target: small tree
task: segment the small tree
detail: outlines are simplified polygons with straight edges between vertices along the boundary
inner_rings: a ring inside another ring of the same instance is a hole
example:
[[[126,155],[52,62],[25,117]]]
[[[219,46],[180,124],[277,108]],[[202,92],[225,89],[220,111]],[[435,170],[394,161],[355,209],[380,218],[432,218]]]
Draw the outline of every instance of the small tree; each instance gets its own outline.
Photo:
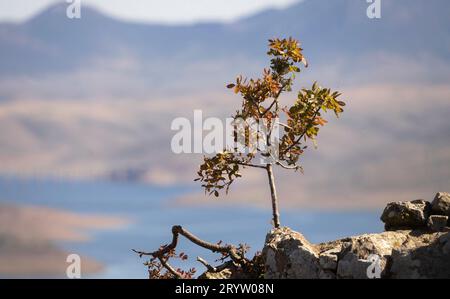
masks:
[[[201,181],[206,192],[217,197],[224,188],[227,193],[230,186],[236,178],[241,177],[240,168],[250,167],[263,169],[267,172],[271,196],[273,219],[273,224],[276,228],[280,226],[278,201],[273,172],[274,165],[291,170],[302,170],[298,160],[307,147],[306,143],[309,139],[314,143],[320,127],[328,122],[322,118],[322,113],[330,110],[334,112],[337,117],[343,110],[344,102],[338,100],[340,93],[321,87],[316,83],[309,89],[303,89],[299,91],[294,104],[290,107],[282,107],[279,101],[280,95],[284,92],[292,91],[293,82],[296,74],[300,72],[300,65],[308,66],[298,42],[291,38],[269,40],[269,46],[270,68],[264,70],[262,78],[249,80],[239,76],[235,82],[226,86],[243,97],[241,109],[233,116],[235,120],[242,119],[246,121],[250,119],[265,123],[267,129],[256,134],[264,146],[257,145],[254,149],[245,154],[234,149],[228,149],[211,157],[204,157],[204,162],[200,166],[197,181]],[[196,258],[211,272],[217,272],[231,265],[239,267],[239,271],[245,272],[252,277],[259,277],[263,271],[261,257],[258,253],[251,260],[245,257],[248,247],[244,244],[236,246],[219,243],[212,243],[202,240],[179,225],[174,225],[172,229],[172,241],[153,252],[134,251],[141,256],[151,256],[150,260],[144,264],[148,266],[150,278],[192,278],[196,269],[187,270],[176,269],[169,264],[169,259],[173,258],[188,259],[184,253],[176,254],[176,249],[180,235],[202,248],[221,254],[220,261],[230,260],[220,266],[213,267],[200,257]],[[235,140],[245,146],[249,146],[252,132],[248,130],[235,130],[234,134]],[[274,129],[277,124],[283,127],[283,134],[278,140],[276,146],[272,143]],[[257,164],[255,160],[258,156],[263,157],[265,162]],[[285,122],[278,121],[283,112],[285,118]]]
[[[269,128],[263,132],[258,132],[257,138],[262,139],[266,146],[262,148],[257,146],[246,154],[232,149],[219,153],[212,157],[205,157],[204,162],[200,167],[197,180],[201,181],[205,191],[217,197],[222,189],[228,190],[230,186],[236,178],[241,177],[240,168],[250,167],[264,169],[267,173],[271,196],[273,220],[273,227],[280,227],[278,201],[273,172],[273,164],[285,169],[304,171],[299,163],[299,158],[307,147],[306,142],[310,139],[314,143],[320,127],[328,122],[322,118],[322,113],[331,110],[338,117],[343,111],[344,102],[339,100],[340,93],[321,87],[316,83],[309,89],[303,89],[299,91],[295,103],[290,107],[282,107],[279,100],[282,93],[291,91],[296,74],[300,72],[301,63],[307,68],[307,63],[297,40],[291,38],[269,40],[269,46],[270,68],[264,70],[262,78],[248,80],[239,75],[235,82],[226,86],[242,96],[242,106],[232,118],[236,119],[263,121]],[[281,125],[284,131],[276,148],[271,143],[275,125]],[[245,146],[249,146],[249,130],[235,132],[235,139],[240,133]],[[258,155],[265,157],[266,162],[257,164],[253,162]],[[283,112],[286,123],[277,122]]]

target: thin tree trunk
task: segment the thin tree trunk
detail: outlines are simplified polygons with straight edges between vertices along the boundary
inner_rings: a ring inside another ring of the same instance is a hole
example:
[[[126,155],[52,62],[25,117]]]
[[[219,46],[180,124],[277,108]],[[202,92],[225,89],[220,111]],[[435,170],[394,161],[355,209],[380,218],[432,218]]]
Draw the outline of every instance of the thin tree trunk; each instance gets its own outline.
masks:
[[[280,226],[279,216],[278,201],[276,190],[273,173],[272,166],[271,164],[267,164],[266,168],[268,176],[270,188],[272,204],[273,220],[273,224],[275,228],[279,228]]]

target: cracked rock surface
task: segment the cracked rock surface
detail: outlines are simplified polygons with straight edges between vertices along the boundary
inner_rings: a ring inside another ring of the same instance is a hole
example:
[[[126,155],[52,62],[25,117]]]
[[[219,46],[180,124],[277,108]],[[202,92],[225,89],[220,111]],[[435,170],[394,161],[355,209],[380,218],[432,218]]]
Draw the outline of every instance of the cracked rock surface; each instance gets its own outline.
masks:
[[[263,252],[265,264],[265,278],[368,278],[368,269],[375,264],[379,265],[379,274],[381,278],[450,278],[450,232],[432,232],[425,230],[405,230],[389,231],[373,234],[366,234],[320,244],[310,244],[303,235],[288,228],[284,227],[272,230],[267,236]],[[375,255],[379,258],[375,263],[371,256]]]

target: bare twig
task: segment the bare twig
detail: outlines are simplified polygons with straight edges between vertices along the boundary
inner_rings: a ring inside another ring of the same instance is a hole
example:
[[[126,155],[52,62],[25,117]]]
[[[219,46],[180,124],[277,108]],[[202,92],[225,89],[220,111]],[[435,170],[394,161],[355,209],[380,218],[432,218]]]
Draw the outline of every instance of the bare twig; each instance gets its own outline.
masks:
[[[301,167],[300,166],[296,165],[286,165],[280,162],[281,161],[276,161],[276,164],[285,169],[290,170],[297,170]]]
[[[139,251],[134,249],[131,250],[139,255],[139,257],[145,256],[143,255],[148,256],[152,256],[152,253],[148,252]]]
[[[140,251],[133,249],[140,257],[144,256],[151,256],[159,259],[163,267],[167,269],[173,275],[178,278],[183,278],[183,275],[182,275],[168,264],[165,254],[175,250],[178,242],[179,235],[181,235],[193,243],[201,247],[209,250],[213,252],[219,252],[231,258],[231,260],[238,264],[242,266],[246,266],[249,262],[245,257],[241,255],[238,249],[232,245],[228,245],[222,246],[218,244],[215,244],[202,240],[185,229],[182,226],[176,225],[172,227],[172,240],[170,244],[166,245],[158,250],[153,252],[148,252]]]
[[[281,126],[288,128],[292,130],[293,128],[289,126],[286,124],[279,122],[276,123],[279,124]]]
[[[261,112],[261,117],[264,117],[266,113],[267,113],[271,110],[274,105],[278,100],[278,96],[277,98],[275,98],[269,106],[269,107],[264,110],[262,114]],[[279,94],[278,95],[279,97]]]
[[[204,265],[207,269],[209,271],[213,272],[217,272],[217,268],[210,265],[207,261],[202,258],[198,256],[197,259],[197,261]]]
[[[251,164],[251,163],[238,162],[237,164],[244,166],[256,168],[260,168],[265,169],[266,167],[262,165]]]
[[[178,279],[183,279],[184,277],[176,270],[163,258],[159,258],[159,259],[161,263],[164,267],[165,268],[173,275]]]

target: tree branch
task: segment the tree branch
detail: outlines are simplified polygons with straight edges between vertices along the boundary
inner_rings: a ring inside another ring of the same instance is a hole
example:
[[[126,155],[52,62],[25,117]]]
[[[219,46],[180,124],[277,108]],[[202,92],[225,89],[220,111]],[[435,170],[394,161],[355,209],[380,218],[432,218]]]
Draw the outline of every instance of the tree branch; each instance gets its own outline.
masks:
[[[259,116],[261,117],[261,112],[259,110],[259,106],[253,99],[247,101],[250,101],[253,106],[255,106],[254,108],[256,109]]]
[[[281,126],[288,128],[292,130],[292,127],[291,127],[286,124],[279,122],[276,123],[279,124]]]
[[[217,272],[217,268],[212,266],[205,260],[198,256],[197,259],[197,261],[204,265],[207,269],[209,271],[213,272]]]
[[[267,164],[266,170],[268,175],[270,190],[272,202],[273,221],[273,225],[276,229],[280,227],[279,212],[278,205],[278,201],[274,178],[271,164]]]
[[[297,170],[301,168],[300,166],[296,165],[287,165],[283,164],[280,160],[273,156],[274,155],[270,152],[269,151],[270,156],[275,163],[277,165],[278,165],[283,168],[289,170]]]
[[[278,100],[278,96],[277,98],[275,98],[269,106],[269,107],[264,110],[262,114],[261,112],[261,117],[263,117],[271,110],[274,105]]]
[[[236,247],[230,245],[222,246],[218,244],[215,244],[202,240],[185,229],[182,226],[176,225],[172,227],[172,239],[171,243],[154,252],[149,252],[139,251],[132,249],[135,252],[141,257],[145,255],[154,257],[159,259],[162,265],[172,274],[177,277],[183,278],[181,274],[179,273],[168,264],[166,259],[164,255],[175,249],[177,245],[179,236],[180,234],[193,243],[201,247],[209,250],[213,252],[219,252],[225,254],[230,257],[232,261],[242,266],[246,266],[249,262],[246,258],[240,255]]]
[[[278,102],[278,99],[282,92],[286,86],[286,84],[282,84],[282,85],[279,90],[271,104],[270,104],[268,108],[265,109],[261,115],[261,117],[264,117],[266,113],[270,111],[274,105]]]
[[[158,258],[163,266],[173,275],[178,279],[183,279],[184,277],[168,263],[165,259],[160,257],[161,258]]]
[[[286,165],[281,163],[280,161],[276,161],[276,164],[285,169],[290,170],[297,170],[301,167],[300,166],[294,165]]]
[[[266,168],[266,167],[262,165],[258,165],[249,163],[241,162],[237,162],[237,164],[244,166],[252,167],[257,168],[267,169]]]
[[[283,154],[287,152],[293,147],[297,145],[299,145],[298,144],[306,133],[308,129],[309,129],[311,125],[314,121],[317,116],[317,115],[321,109],[321,107],[319,107],[315,112],[310,123],[309,122],[305,129],[299,137],[295,140],[293,144],[291,144],[288,148],[283,151]]]

